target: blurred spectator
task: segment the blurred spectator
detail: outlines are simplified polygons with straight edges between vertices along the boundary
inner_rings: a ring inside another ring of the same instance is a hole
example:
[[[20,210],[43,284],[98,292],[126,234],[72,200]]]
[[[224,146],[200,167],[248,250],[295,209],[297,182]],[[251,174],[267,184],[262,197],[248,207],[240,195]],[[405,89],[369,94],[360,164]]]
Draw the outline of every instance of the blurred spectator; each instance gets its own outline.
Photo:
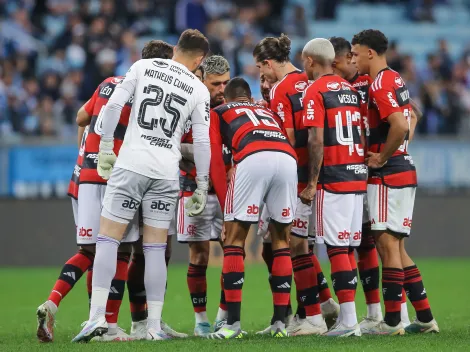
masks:
[[[176,7],[176,13],[175,17],[176,29],[181,32],[188,28],[197,29],[204,33],[209,18],[205,9],[204,4],[205,0],[178,0]]]
[[[386,54],[387,56],[387,60],[389,67],[396,71],[401,72],[403,67],[402,59],[401,55],[398,50],[398,45],[396,41],[391,41],[391,42],[388,49]]]
[[[305,9],[300,5],[295,5],[291,11],[290,16],[288,17],[284,26],[284,31],[290,36],[306,37],[308,32],[306,18],[305,13]]]

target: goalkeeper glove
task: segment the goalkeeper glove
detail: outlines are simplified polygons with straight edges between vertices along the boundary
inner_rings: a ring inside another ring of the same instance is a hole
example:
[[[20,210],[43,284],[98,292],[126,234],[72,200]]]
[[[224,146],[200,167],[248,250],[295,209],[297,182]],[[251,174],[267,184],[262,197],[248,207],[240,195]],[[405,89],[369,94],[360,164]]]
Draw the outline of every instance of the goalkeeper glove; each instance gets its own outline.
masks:
[[[108,180],[111,174],[112,170],[117,158],[113,150],[114,142],[113,138],[107,139],[102,138],[100,142],[99,148],[98,159],[97,172],[103,179]]]
[[[207,175],[206,177],[196,177],[197,187],[190,199],[186,202],[185,207],[188,211],[188,216],[192,217],[199,215],[204,211],[207,202],[207,198],[209,183]]]

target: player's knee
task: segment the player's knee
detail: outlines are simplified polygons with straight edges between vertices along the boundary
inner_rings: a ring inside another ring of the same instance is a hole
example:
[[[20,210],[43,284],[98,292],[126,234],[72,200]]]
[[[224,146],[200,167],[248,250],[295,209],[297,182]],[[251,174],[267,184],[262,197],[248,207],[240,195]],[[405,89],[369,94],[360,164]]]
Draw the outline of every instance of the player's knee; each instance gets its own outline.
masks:
[[[376,237],[376,247],[378,251],[383,262],[388,261],[394,260],[401,257],[400,250],[400,238],[388,233],[384,233]]]
[[[210,246],[209,245],[209,241],[203,241],[199,242],[194,242],[190,243],[190,262],[191,264],[200,265],[208,265],[209,257],[209,250]]]
[[[289,243],[291,254],[291,256],[294,257],[308,253],[308,246],[307,239],[292,235],[291,234]]]
[[[93,243],[93,245],[84,245],[80,246],[79,253],[80,253],[90,258],[94,258],[96,251],[96,247]]]

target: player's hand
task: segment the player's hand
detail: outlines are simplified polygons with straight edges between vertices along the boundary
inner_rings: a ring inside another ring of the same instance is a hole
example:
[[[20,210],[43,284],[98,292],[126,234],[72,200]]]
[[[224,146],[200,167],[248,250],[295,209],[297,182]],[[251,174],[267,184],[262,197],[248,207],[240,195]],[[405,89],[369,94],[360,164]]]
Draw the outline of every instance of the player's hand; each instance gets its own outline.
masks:
[[[188,216],[193,217],[201,214],[204,210],[206,206],[207,202],[207,195],[209,186],[209,182],[208,177],[201,178],[196,176],[196,181],[198,186],[196,190],[190,198],[185,205],[185,209],[188,210]]]
[[[98,159],[97,172],[103,179],[108,180],[110,176],[115,163],[117,158],[113,150],[114,146],[114,142],[113,139],[107,140],[102,138],[99,147]]]
[[[379,168],[383,167],[386,163],[388,161],[382,161],[381,154],[379,153],[374,153],[369,151],[367,154],[369,155],[365,158],[365,162],[368,167],[373,168]]]
[[[316,193],[316,186],[313,186],[309,185],[302,191],[299,197],[300,197],[301,202],[307,205],[310,205],[314,198]]]

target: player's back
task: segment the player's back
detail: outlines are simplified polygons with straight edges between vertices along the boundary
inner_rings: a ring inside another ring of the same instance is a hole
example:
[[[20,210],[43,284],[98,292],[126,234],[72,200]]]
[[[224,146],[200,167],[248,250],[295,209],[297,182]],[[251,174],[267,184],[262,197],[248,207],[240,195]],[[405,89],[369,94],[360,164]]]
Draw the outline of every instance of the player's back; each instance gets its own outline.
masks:
[[[145,59],[135,63],[126,75],[135,78],[135,92],[128,130],[116,166],[133,171],[151,178],[174,180],[178,179],[178,164],[181,157],[180,149],[181,139],[188,119],[198,104],[205,104],[205,109],[209,112],[209,94],[206,87],[185,66],[172,60],[156,59]]]
[[[305,95],[304,102],[307,106],[305,118],[307,126],[324,127],[324,157],[319,179],[320,188],[336,193],[345,193],[366,192],[367,169],[364,163],[364,151],[361,139],[361,96],[347,81],[336,75],[326,75],[321,77],[308,87]]]
[[[292,156],[296,159],[295,153],[287,138],[280,119],[277,115],[270,110],[259,105],[248,103],[240,103],[234,102],[225,104],[213,109],[212,113],[217,115],[219,119],[211,117],[211,123],[219,123],[223,142],[233,153],[233,159],[235,163],[239,163],[249,155],[262,151],[278,151],[286,153]]]

